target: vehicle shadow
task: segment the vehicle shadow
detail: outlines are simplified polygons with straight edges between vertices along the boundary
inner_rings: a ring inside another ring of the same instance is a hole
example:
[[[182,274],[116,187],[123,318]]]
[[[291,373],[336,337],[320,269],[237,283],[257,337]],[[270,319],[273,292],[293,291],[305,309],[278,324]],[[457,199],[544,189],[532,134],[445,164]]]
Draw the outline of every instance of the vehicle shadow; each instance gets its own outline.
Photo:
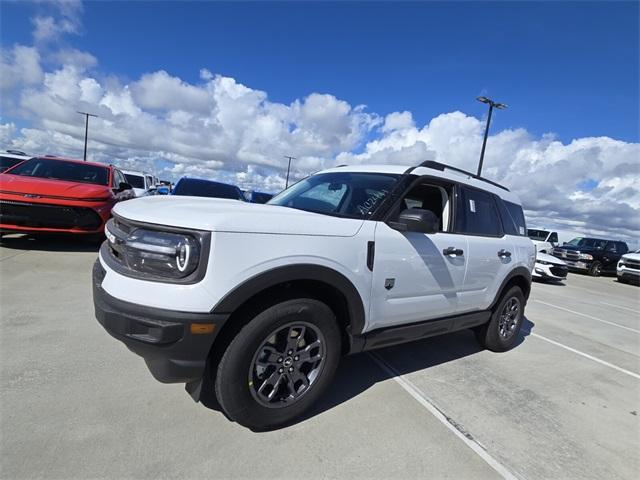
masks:
[[[549,285],[558,286],[562,286],[562,287],[566,286],[564,282],[566,281],[566,279],[563,281],[559,281],[534,277],[533,276],[532,281],[536,283]]]
[[[449,334],[395,346],[374,350],[374,354],[390,363],[398,376],[424,370],[478,353],[482,350],[470,329]],[[361,394],[376,384],[396,376],[382,369],[369,353],[361,353],[343,358],[331,386],[322,398],[304,415],[288,426],[303,422],[345,403]],[[520,345],[533,329],[534,323],[525,317],[516,346]],[[200,400],[205,406],[214,410],[220,410],[216,402],[208,396]],[[507,355],[508,353],[499,353],[495,355]]]
[[[44,235],[40,234],[36,235],[24,234],[5,234],[0,239],[0,247],[5,248],[19,250],[45,251],[54,252],[97,252],[101,244],[104,239],[96,236],[86,237],[87,238],[70,235]]]

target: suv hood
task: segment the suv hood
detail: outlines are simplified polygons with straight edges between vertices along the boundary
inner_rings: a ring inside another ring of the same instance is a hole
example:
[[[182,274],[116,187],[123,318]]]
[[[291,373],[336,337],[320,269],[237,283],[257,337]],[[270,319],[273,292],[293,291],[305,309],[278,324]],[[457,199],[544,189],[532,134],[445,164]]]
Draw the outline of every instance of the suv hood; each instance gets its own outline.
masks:
[[[150,196],[119,203],[114,208],[114,213],[126,219],[147,223],[218,232],[251,233],[328,236],[355,236],[365,220],[342,218],[308,212],[286,207],[250,203],[234,200],[200,197],[176,196]]]
[[[622,256],[622,258],[627,259],[633,260],[640,261],[640,253],[627,253]]]
[[[59,197],[76,199],[97,198],[105,198],[109,196],[109,188],[106,186],[76,182],[72,182],[60,180],[55,180],[8,174],[2,174],[0,177],[0,189],[3,193],[7,193],[29,195],[37,195],[43,197]]]

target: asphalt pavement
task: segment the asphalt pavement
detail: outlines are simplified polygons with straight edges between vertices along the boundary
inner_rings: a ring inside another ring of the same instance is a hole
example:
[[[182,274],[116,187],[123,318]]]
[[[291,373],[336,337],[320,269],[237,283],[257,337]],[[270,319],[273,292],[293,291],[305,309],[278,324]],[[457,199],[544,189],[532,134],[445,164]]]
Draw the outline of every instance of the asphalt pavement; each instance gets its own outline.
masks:
[[[192,401],[181,385],[163,385],[152,379],[143,361],[106,333],[93,317],[90,274],[98,247],[91,243],[54,239],[40,241],[6,236],[0,246],[0,477],[10,479],[43,478],[409,478],[636,479],[640,465],[640,288],[606,277],[594,278],[572,273],[564,284],[534,283],[520,345],[502,354],[479,350],[471,332],[466,331],[344,358],[331,391],[303,421],[285,429],[257,434],[228,421],[222,414]]]

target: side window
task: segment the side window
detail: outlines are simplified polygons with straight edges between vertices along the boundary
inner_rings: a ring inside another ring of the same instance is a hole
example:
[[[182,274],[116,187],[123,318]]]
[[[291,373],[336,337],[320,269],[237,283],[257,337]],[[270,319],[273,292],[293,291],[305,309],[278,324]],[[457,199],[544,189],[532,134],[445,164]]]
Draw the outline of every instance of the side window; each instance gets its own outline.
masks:
[[[419,209],[428,210],[435,214],[439,221],[438,231],[449,231],[449,209],[452,187],[445,187],[437,185],[427,184],[420,184],[413,187],[406,195],[401,202],[395,213],[395,216],[399,215],[403,210],[415,208]]]
[[[521,206],[517,204],[497,198],[496,202],[502,218],[502,224],[505,234],[510,235],[526,236],[527,230],[524,215]]]
[[[618,246],[618,253],[622,254],[626,254],[629,251],[628,248],[627,244],[623,242],[617,242]]]
[[[455,232],[459,233],[486,236],[497,237],[501,236],[503,232],[500,218],[495,201],[492,195],[484,191],[462,187],[457,202],[457,212],[455,224]]]
[[[605,249],[608,252],[617,253],[617,247],[616,242],[608,242]]]
[[[556,232],[553,232],[549,237],[548,242],[554,243],[558,243],[558,236]]]
[[[114,179],[113,183],[113,187],[115,188],[119,188],[120,183],[126,183],[126,180],[123,174],[118,170],[113,169],[113,174]]]

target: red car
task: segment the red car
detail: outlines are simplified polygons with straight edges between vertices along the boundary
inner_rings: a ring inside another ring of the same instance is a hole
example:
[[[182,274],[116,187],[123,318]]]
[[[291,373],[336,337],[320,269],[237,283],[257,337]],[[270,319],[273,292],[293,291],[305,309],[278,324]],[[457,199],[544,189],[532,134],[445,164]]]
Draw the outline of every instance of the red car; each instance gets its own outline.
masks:
[[[115,203],[134,197],[133,191],[123,175],[117,168],[97,163],[51,157],[34,157],[0,174],[0,232],[51,233],[69,233],[90,234],[101,233]]]

